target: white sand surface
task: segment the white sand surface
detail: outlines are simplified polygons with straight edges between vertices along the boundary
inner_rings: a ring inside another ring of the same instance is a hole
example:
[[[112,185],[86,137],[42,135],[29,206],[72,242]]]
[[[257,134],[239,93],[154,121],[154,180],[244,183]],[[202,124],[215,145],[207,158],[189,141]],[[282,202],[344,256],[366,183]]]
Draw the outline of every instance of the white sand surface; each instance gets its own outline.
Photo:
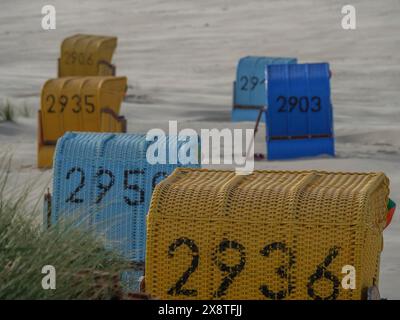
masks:
[[[127,101],[123,103],[122,112],[128,119],[128,132],[144,132],[154,127],[167,128],[169,120],[178,120],[179,128],[239,128],[252,127],[251,123],[231,123],[232,84],[238,59],[245,55],[294,56],[301,62],[329,62],[333,73],[331,84],[334,111],[337,157],[333,159],[321,158],[292,161],[256,162],[256,168],[283,169],[312,169],[350,171],[384,171],[391,179],[391,197],[400,205],[400,35],[400,2],[396,0],[351,0],[357,11],[357,30],[346,31],[341,28],[341,7],[348,2],[333,0],[248,0],[176,0],[52,1],[57,11],[57,29],[48,31],[41,30],[41,7],[49,1],[0,0],[0,101],[7,99],[20,114],[15,123],[0,123],[0,151],[11,150],[14,155],[11,172],[11,179],[14,191],[25,186],[28,181],[37,181],[35,196],[40,195],[51,180],[51,170],[44,171],[36,169],[36,114],[40,100],[41,87],[46,79],[57,76],[57,60],[62,39],[76,33],[92,33],[118,36],[118,45],[114,58],[118,75],[128,75],[129,87]],[[390,227],[384,232],[385,246],[382,257],[380,287],[382,296],[392,299],[400,299],[400,218],[398,212]],[[256,152],[265,152],[265,127],[261,126],[256,141]]]

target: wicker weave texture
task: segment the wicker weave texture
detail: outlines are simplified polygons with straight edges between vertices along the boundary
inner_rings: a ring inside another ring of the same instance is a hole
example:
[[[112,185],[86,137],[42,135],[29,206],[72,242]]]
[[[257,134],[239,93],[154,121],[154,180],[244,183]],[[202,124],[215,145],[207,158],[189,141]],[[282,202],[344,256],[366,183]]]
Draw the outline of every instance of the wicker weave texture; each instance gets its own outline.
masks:
[[[62,218],[70,218],[76,223],[94,228],[97,232],[105,237],[107,247],[115,249],[134,262],[144,262],[145,255],[146,217],[154,186],[170,174],[179,164],[149,164],[146,157],[147,148],[154,143],[146,140],[146,135],[132,134],[97,133],[80,133],[68,132],[59,140],[56,149],[53,184],[52,211],[51,219],[53,225]],[[167,137],[159,140],[159,145],[167,145],[172,138]],[[183,142],[178,142],[178,151]]]
[[[381,173],[352,173],[257,171],[247,176],[239,176],[230,171],[216,171],[201,169],[176,169],[174,173],[157,186],[154,192],[148,217],[146,268],[146,288],[151,295],[164,299],[363,299],[365,289],[379,282],[379,258],[382,247],[382,231],[385,225],[389,190],[387,177]],[[356,289],[344,289],[341,284],[343,277],[342,268],[346,265],[352,265],[356,271]]]

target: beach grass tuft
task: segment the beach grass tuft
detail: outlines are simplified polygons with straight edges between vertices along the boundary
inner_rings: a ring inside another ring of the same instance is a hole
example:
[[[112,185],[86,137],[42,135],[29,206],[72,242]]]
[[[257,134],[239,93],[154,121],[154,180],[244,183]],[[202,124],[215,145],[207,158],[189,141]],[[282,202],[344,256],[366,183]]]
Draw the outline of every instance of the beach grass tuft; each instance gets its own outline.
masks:
[[[105,249],[102,241],[94,237],[92,233],[82,229],[72,227],[67,223],[58,224],[46,230],[39,224],[34,222],[38,215],[36,206],[27,204],[28,199],[27,192],[12,196],[5,192],[9,174],[11,158],[1,157],[0,162],[0,299],[114,299],[120,297],[121,293],[120,278],[121,271],[129,269],[129,263],[114,252]],[[42,274],[42,268],[47,265],[52,265],[56,271],[56,289],[43,289],[42,280],[47,274]]]

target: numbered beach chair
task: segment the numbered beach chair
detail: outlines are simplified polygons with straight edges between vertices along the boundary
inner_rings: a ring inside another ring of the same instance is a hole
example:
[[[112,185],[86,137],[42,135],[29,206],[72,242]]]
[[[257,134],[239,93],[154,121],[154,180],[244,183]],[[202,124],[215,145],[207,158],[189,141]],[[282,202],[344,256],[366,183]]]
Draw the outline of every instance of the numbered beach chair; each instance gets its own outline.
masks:
[[[61,43],[61,55],[58,61],[58,77],[79,76],[115,76],[116,70],[115,66],[111,63],[113,54],[117,45],[117,38],[115,37],[82,34],[78,34],[67,38]]]
[[[297,63],[297,59],[293,58],[273,57],[267,57],[247,56],[239,60],[236,73],[236,79],[233,85],[233,101],[232,120],[233,122],[244,121],[256,121],[260,109],[262,109],[265,105],[267,93],[265,79],[265,69],[267,65],[282,64],[292,64]],[[264,117],[262,117],[262,121],[264,121]]]
[[[126,122],[125,118],[119,115],[120,106],[125,94],[127,82],[126,77],[67,77],[48,80],[43,87],[41,98],[41,107],[38,113],[38,168],[47,168],[52,167],[54,150],[57,140],[67,131],[117,132],[126,132]]]
[[[237,300],[247,299],[262,300],[300,299],[319,300],[339,300],[367,299],[372,288],[378,287],[380,256],[383,246],[383,230],[388,222],[389,179],[382,173],[335,173],[312,171],[256,171],[249,175],[236,175],[234,171],[178,168],[155,188],[148,216],[145,284],[147,293],[162,299],[214,299]],[[353,276],[351,287],[343,284],[343,267]]]
[[[272,65],[266,68],[266,74],[268,81],[268,100],[266,116],[267,138],[267,155],[269,160],[284,159],[322,155],[335,155],[334,146],[333,115],[330,93],[330,72],[328,63],[317,63],[313,64]]]
[[[165,178],[176,168],[181,166],[192,167],[199,167],[199,149],[198,139],[184,142],[178,141],[176,137],[162,137],[157,140],[158,149],[155,153],[166,151],[165,163],[152,163],[147,152],[151,152],[154,141],[146,141],[146,135],[132,134],[100,133],[87,133],[67,132],[57,143],[55,158],[53,184],[53,196],[47,195],[45,203],[47,210],[44,214],[44,226],[47,227],[67,220],[82,227],[91,229],[97,234],[104,238],[106,247],[116,251],[128,259],[136,266],[135,270],[122,276],[126,279],[135,279],[136,283],[138,279],[143,273],[143,265],[145,256],[146,218],[153,190],[157,184]],[[176,163],[170,161],[175,148],[175,155],[185,149],[187,157],[185,161],[181,161],[179,156]]]

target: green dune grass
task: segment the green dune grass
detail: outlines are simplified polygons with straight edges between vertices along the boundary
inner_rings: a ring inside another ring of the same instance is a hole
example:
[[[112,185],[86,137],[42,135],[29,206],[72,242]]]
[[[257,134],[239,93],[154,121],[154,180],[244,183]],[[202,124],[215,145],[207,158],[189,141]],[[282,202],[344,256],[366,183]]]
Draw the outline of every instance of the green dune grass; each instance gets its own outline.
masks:
[[[10,161],[0,157],[0,299],[107,299],[118,298],[121,293],[121,285],[118,280],[122,270],[129,269],[129,264],[115,253],[105,250],[102,241],[94,238],[91,232],[68,227],[68,223],[62,223],[45,231],[35,220],[38,215],[34,204],[27,205],[28,191],[15,196],[5,195],[9,169]],[[42,268],[46,265],[54,266],[56,271],[56,290],[45,290],[42,286],[42,279],[47,275],[42,273]]]
[[[15,112],[13,108],[13,107],[8,99],[5,99],[4,101],[0,103],[0,122],[8,121],[13,122],[15,121]]]

